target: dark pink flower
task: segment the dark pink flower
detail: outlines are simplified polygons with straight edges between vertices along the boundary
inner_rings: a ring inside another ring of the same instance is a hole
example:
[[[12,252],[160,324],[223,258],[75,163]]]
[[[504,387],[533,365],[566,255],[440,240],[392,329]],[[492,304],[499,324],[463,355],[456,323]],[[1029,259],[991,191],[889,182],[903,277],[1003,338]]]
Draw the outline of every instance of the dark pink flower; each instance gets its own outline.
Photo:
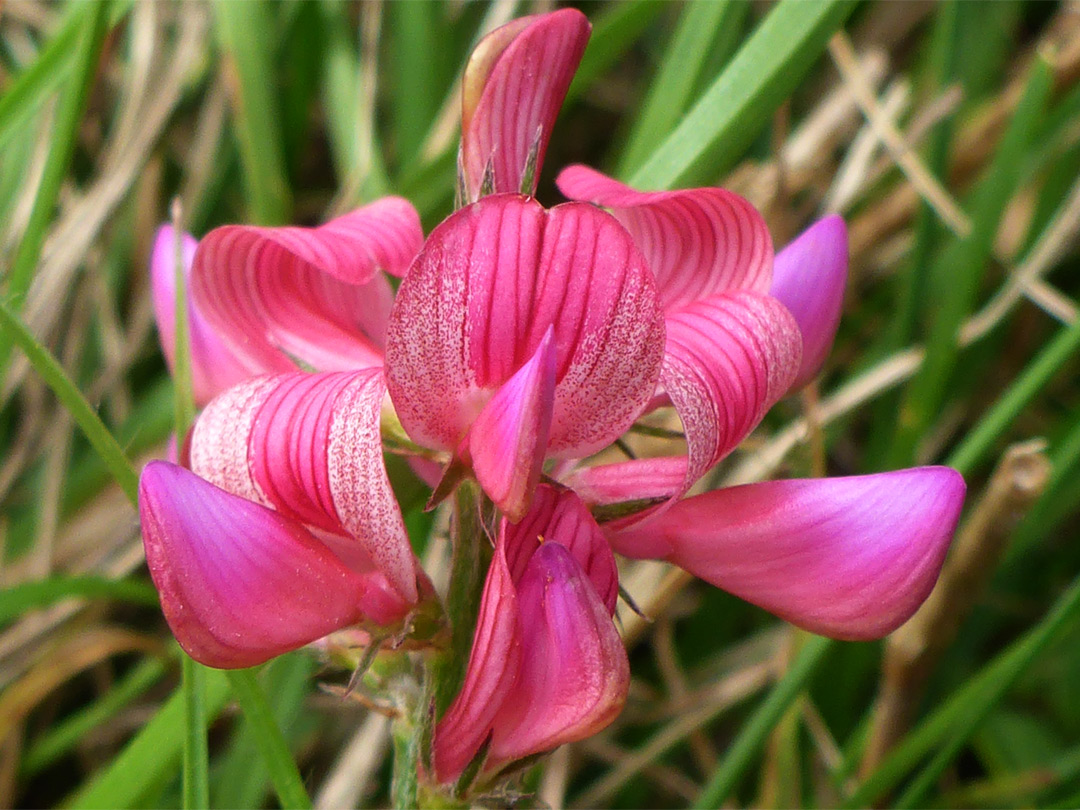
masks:
[[[514,521],[526,513],[544,458],[581,458],[607,446],[630,426],[651,399],[660,369],[664,330],[652,277],[626,231],[610,216],[589,205],[567,204],[547,210],[530,198],[508,194],[490,196],[453,214],[433,231],[401,285],[390,318],[386,348],[386,369],[390,395],[402,424],[416,443],[457,455],[470,463],[483,488]]]
[[[387,626],[400,621],[431,589],[413,554],[383,464],[379,427],[385,387],[381,368],[318,374],[295,373],[250,379],[212,400],[197,422],[190,440],[191,472],[166,462],[151,462],[140,478],[140,509],[147,560],[170,626],[186,652],[204,664],[225,668],[250,666],[352,624]]]
[[[459,169],[467,203],[487,193],[533,193],[555,119],[583,53],[591,27],[586,17],[575,9],[564,9],[547,14],[520,18],[493,31],[480,41],[466,66],[462,91],[462,135]]]
[[[386,197],[315,228],[286,227],[274,228],[234,225],[217,228],[203,238],[193,259],[192,292],[195,304],[223,342],[249,366],[266,373],[296,370],[298,363],[320,371],[349,370],[381,366],[387,319],[394,293],[385,274],[401,276],[424,241],[419,218],[411,204],[399,197]]]
[[[190,274],[198,242],[190,235],[185,233],[180,235],[179,255],[185,286],[188,290],[188,315],[193,395],[197,405],[203,405],[226,388],[258,372],[244,363],[210,326],[190,297]],[[175,366],[175,339],[177,236],[172,226],[164,225],[157,230],[150,261],[151,292],[155,318],[163,353],[170,370]]]
[[[617,572],[611,550],[588,510],[572,492],[541,484],[528,514],[517,525],[503,518],[486,582],[463,689],[435,728],[433,765],[437,782],[454,781],[490,738],[484,769],[491,772],[515,760],[592,735],[610,723],[623,707],[630,681],[626,652],[612,620],[617,594]]]

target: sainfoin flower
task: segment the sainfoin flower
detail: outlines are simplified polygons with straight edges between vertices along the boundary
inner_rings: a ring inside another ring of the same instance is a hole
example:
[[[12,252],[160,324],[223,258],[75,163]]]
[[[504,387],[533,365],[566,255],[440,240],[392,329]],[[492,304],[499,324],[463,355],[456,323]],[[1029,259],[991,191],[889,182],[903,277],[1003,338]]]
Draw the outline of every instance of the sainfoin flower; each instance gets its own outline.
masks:
[[[214,666],[247,666],[346,626],[400,623],[432,590],[409,546],[382,460],[380,421],[390,410],[413,442],[444,465],[443,492],[470,475],[501,513],[464,686],[435,728],[432,778],[448,783],[486,750],[485,772],[593,733],[611,721],[626,699],[629,671],[613,620],[618,580],[611,549],[630,557],[664,559],[814,632],[852,639],[880,637],[910,617],[934,584],[962,505],[965,485],[956,471],[934,466],[856,477],[757,483],[686,497],[690,489],[754,429],[774,403],[818,374],[837,329],[846,276],[846,232],[835,216],[816,223],[776,256],[764,220],[745,199],[719,188],[642,193],[580,165],[563,171],[557,185],[573,201],[547,209],[532,197],[544,150],[590,29],[581,13],[565,10],[513,22],[480,43],[465,75],[460,172],[465,205],[422,239],[414,210],[393,197],[316,229],[222,228],[207,235],[193,256],[192,305],[245,370],[259,372],[210,401],[189,439],[190,471],[158,461],[143,472],[140,503],[148,561],[172,629],[190,654]],[[650,411],[673,405],[686,439],[686,454],[605,464],[590,462]],[[622,516],[599,526],[589,509],[614,505]],[[379,270],[403,276],[397,296]]]
[[[624,704],[629,681],[628,659],[612,620],[617,597],[617,572],[612,552],[587,508],[573,493],[542,484],[537,492],[531,512],[518,524],[502,518],[490,571],[486,580],[474,642],[462,690],[435,729],[433,763],[438,781],[455,779],[488,739],[489,745],[485,766],[490,771],[519,758],[588,736],[608,725]]]

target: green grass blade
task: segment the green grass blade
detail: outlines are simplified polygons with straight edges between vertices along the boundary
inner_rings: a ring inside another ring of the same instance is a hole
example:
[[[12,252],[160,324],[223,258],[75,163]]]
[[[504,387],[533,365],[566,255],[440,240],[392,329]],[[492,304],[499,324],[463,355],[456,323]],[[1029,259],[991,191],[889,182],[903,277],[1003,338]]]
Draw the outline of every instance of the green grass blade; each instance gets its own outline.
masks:
[[[245,185],[252,214],[260,225],[280,225],[290,220],[291,196],[286,175],[280,122],[274,94],[273,53],[268,44],[276,41],[269,8],[262,0],[239,2],[221,0],[213,5],[216,34],[222,50],[223,69],[228,79]]]
[[[438,110],[441,99],[441,89],[437,80],[437,58],[445,32],[441,29],[438,15],[446,9],[443,3],[430,0],[410,0],[410,2],[388,4],[386,8],[390,41],[395,52],[422,55],[417,58],[396,59],[392,61],[394,133],[398,165],[407,165],[416,154]]]
[[[1053,72],[1046,60],[1037,55],[1021,100],[984,179],[979,185],[972,202],[972,233],[961,241],[951,242],[935,262],[930,281],[933,318],[926,344],[925,361],[905,392],[900,410],[899,426],[886,465],[887,469],[902,466],[914,460],[916,446],[939,414],[946,397],[959,353],[958,334],[961,323],[973,311],[985,267],[990,258],[999,222],[1020,181],[1025,160],[1039,127],[1053,84]]]
[[[31,777],[69,753],[86,735],[112,718],[164,676],[166,669],[165,665],[159,658],[148,658],[137,665],[107,693],[73,716],[54,725],[39,739],[30,746],[20,764],[20,772],[25,777]]]
[[[310,808],[311,803],[298,770],[279,727],[274,717],[265,693],[252,670],[232,670],[225,673],[233,693],[247,721],[255,732],[255,740],[268,770],[281,806],[287,810]]]
[[[182,756],[182,798],[184,810],[196,810],[209,807],[208,745],[207,740],[207,718],[205,692],[206,669],[185,654],[182,654],[182,690],[184,705],[184,742]]]
[[[810,66],[826,46],[829,38],[853,10],[855,4],[849,0],[823,0],[819,2],[783,0],[769,14],[674,131],[631,178],[630,185],[645,189],[669,188],[689,171],[702,156],[709,152],[710,165],[729,167],[766,124],[773,113],[792,91]]]
[[[158,606],[157,592],[152,586],[144,582],[133,580],[111,580],[94,576],[79,576],[71,577],[57,576],[41,580],[16,584],[0,590],[0,624],[14,620],[28,611],[43,608],[69,598],[97,598],[148,606]]]
[[[85,22],[84,13],[77,10],[77,5],[68,5],[64,19],[56,32],[34,62],[26,68],[13,80],[0,98],[0,149],[4,149],[15,132],[38,111],[46,98],[67,79],[72,67],[75,48],[79,40],[79,33]]]
[[[980,462],[1021,411],[1048,382],[1064,363],[1080,349],[1080,320],[1073,324],[1060,330],[1058,334],[1035,358],[966,436],[960,444],[948,458],[945,463],[963,472],[969,472]]]
[[[741,730],[726,752],[693,806],[699,810],[721,807],[728,798],[745,772],[789,707],[802,691],[829,651],[836,644],[835,640],[813,635],[805,643],[783,677],[770,691],[768,695]]]
[[[847,808],[871,806],[893,788],[932,751],[941,746],[939,754],[928,768],[934,779],[960,749],[980,722],[999,702],[1014,682],[1049,645],[1080,618],[1080,578],[1076,578],[1059,598],[1048,614],[1022,637],[997,656],[904,738],[843,804]],[[913,794],[905,799],[919,798]]]
[[[45,348],[41,346],[13,312],[4,304],[0,302],[0,333],[23,350],[30,362],[82,430],[93,447],[105,463],[113,477],[134,505],[138,503],[138,476],[126,454],[95,411],[82,395],[61,366]]]
[[[79,126],[96,72],[101,49],[107,29],[108,3],[104,2],[84,4],[77,21],[80,35],[75,47],[74,68],[60,97],[54,125],[52,141],[26,229],[23,234],[5,282],[5,293],[8,301],[19,307],[29,287],[39,260],[47,229],[53,218],[61,186],[72,160],[78,138]],[[0,335],[0,382],[6,372],[12,343],[7,336]]]
[[[211,796],[215,807],[263,807],[270,786],[269,773],[259,754],[256,729],[245,720],[239,726],[226,753],[220,757],[213,773],[214,792]],[[260,677],[268,694],[273,696],[272,708],[276,721],[290,744],[296,745],[298,733],[302,733],[305,725],[301,720],[316,722],[309,716],[305,717],[305,702],[310,692],[311,679],[315,666],[311,657],[301,652],[275,658],[264,667]]]
[[[745,5],[739,0],[717,0],[713,2],[690,3],[686,4],[660,67],[637,117],[618,166],[617,175],[626,177],[643,163],[654,146],[668,136],[686,109],[706,58],[712,55],[711,47],[718,32],[732,26]]]
[[[156,715],[124,748],[107,767],[97,773],[91,782],[79,791],[65,806],[82,810],[94,808],[128,808],[144,806],[151,791],[158,788],[174,774],[181,761],[184,733],[184,695],[179,689],[170,698]],[[207,669],[206,674],[205,706],[208,718],[216,716],[226,704],[229,693],[229,683],[224,672]]]

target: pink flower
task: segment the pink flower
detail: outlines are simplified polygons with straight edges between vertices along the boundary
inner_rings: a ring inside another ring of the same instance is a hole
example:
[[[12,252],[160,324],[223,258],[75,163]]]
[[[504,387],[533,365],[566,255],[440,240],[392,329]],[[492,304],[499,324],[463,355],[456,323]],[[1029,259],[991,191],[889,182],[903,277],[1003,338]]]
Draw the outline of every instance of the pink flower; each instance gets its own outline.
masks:
[[[459,168],[465,201],[471,202],[486,194],[505,192],[533,194],[555,119],[583,53],[591,27],[584,14],[574,9],[564,9],[546,14],[520,18],[493,31],[481,40],[469,59],[464,76],[462,102],[462,137]]]
[[[629,685],[628,660],[612,618],[617,597],[617,573],[612,552],[588,510],[572,492],[541,485],[528,515],[516,525],[503,517],[484,590],[475,637],[462,690],[435,728],[433,759],[436,781],[447,782],[456,779],[489,739],[484,771],[493,772],[510,762],[586,737],[607,726],[622,709]]]
[[[591,206],[573,203],[546,210],[531,198],[503,193],[487,197],[453,214],[433,231],[404,279],[391,312],[386,345],[386,369],[390,396],[404,429],[421,445],[454,454],[468,463],[486,492],[513,521],[526,514],[545,458],[581,458],[607,446],[632,424],[653,396],[663,352],[663,322],[652,277],[626,231],[613,218]]]
[[[190,234],[180,234],[180,262],[188,298],[189,338],[193,394],[197,405],[203,405],[219,392],[257,372],[240,360],[210,326],[190,297],[190,279],[192,262],[198,244]],[[162,349],[170,370],[174,367],[175,344],[176,284],[175,270],[177,258],[176,233],[170,225],[164,225],[159,228],[155,238],[150,263],[151,291],[155,317]]]
[[[834,216],[814,225],[774,259],[764,220],[744,199],[720,188],[648,193],[635,191],[584,166],[565,169],[556,181],[565,194],[607,206],[633,236],[655,276],[665,310],[667,337],[660,386],[681,419],[688,443],[688,456],[650,459],[572,470],[565,479],[590,503],[608,505],[625,501],[662,504],[604,526],[616,550],[628,556],[662,558],[812,631],[842,638],[862,639],[883,636],[907,619],[925,598],[936,579],[963,504],[964,482],[953,469],[929,467],[870,476],[757,484],[676,500],[741,441],[780,397],[817,374],[835,334],[846,280],[847,250],[844,223]]]
[[[430,585],[414,557],[383,463],[378,424],[386,386],[380,369],[315,374],[295,373],[252,378],[214,399],[197,421],[190,440],[191,472],[167,462],[150,462],[140,478],[140,510],[147,561],[167,619],[181,646],[197,661],[220,668],[248,667],[348,626],[387,627],[397,624],[423,599],[431,596]]]
[[[187,452],[193,473],[163,462],[148,465],[140,479],[140,509],[148,564],[170,626],[183,647],[201,663],[224,668],[250,666],[347,626],[395,626],[432,590],[414,557],[383,465],[380,426],[385,387],[381,356],[393,290],[381,270],[401,275],[422,241],[419,219],[410,203],[388,197],[314,229],[229,226],[211,231],[198,246],[185,236],[185,270],[191,270],[192,366],[199,405],[233,384],[209,404],[194,427]],[[171,359],[174,336],[171,229],[159,231],[152,267],[156,311],[165,352]],[[349,370],[338,374],[308,374],[295,371],[298,362],[319,368]]]

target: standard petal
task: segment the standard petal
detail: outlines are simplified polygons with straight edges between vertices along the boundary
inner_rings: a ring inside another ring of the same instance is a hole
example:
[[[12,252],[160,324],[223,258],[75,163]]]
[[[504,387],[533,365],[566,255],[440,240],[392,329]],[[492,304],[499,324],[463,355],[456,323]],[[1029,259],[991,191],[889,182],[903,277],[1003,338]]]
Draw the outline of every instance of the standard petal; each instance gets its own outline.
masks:
[[[556,542],[544,542],[533,556],[518,585],[519,623],[522,646],[519,679],[506,698],[496,718],[488,763],[489,768],[593,735],[612,722],[624,706],[629,684],[629,668],[625,649],[608,610],[570,550]]]
[[[260,371],[242,362],[215,333],[193,302],[189,290],[188,303],[189,338],[193,394],[197,405],[202,406],[219,392]],[[162,225],[155,238],[150,264],[151,289],[155,319],[163,352],[170,370],[174,367],[175,345],[175,268],[177,257],[175,231],[170,225]],[[189,234],[183,233],[180,242],[180,257],[186,287],[190,287],[191,266],[198,242]]]
[[[549,453],[556,456],[582,456],[608,445],[633,422],[655,390],[663,346],[663,323],[651,275],[626,231],[611,217],[589,205],[566,204],[547,211],[533,200],[517,195],[495,195],[455,213],[435,229],[404,280],[396,298],[387,335],[386,367],[390,394],[402,424],[414,440],[428,447],[456,451],[476,416],[493,396],[534,354],[551,326],[556,354],[556,384]]]
[[[806,480],[771,481],[715,491],[683,500],[653,519],[609,535],[617,551],[633,556],[661,556],[703,579],[815,633],[853,640],[877,638],[890,632],[905,621],[927,597],[937,578],[963,504],[965,484],[958,472],[945,467],[926,467],[864,476]]]
[[[210,403],[195,425],[191,442],[192,470],[230,492],[272,508],[297,521],[327,533],[336,553],[357,570],[377,569],[383,573],[407,602],[417,601],[417,567],[383,461],[379,427],[385,384],[381,369],[367,369],[350,373],[290,374],[258,378],[233,388]]]
[[[773,258],[772,242],[764,219],[748,201],[733,192],[714,187],[657,192],[639,192],[588,167],[578,165],[563,169],[556,181],[561,191],[571,199],[592,202],[608,208],[627,227],[655,275],[663,308],[668,311],[696,300],[729,290],[747,290],[764,293],[769,289]]]
[[[833,215],[819,221],[807,229],[776,256],[770,294],[782,302],[794,316],[803,337],[802,363],[793,387],[799,387],[810,381],[820,370],[832,346],[841,315],[848,268],[848,251],[846,225],[841,217]]]
[[[684,490],[688,488],[750,433],[773,404],[788,390],[800,365],[800,334],[794,319],[782,304],[768,296],[746,292],[723,293],[690,304],[668,315],[666,352],[661,380],[682,421],[688,444],[688,462]]]
[[[501,524],[500,537],[504,538],[506,561],[515,583],[523,577],[532,556],[544,543],[556,543],[568,549],[591,583],[610,615],[614,614],[618,593],[618,573],[614,557],[602,531],[583,502],[575,492],[545,484],[538,487],[533,505],[524,519],[515,525],[506,519]]]
[[[265,371],[295,370],[295,358],[319,370],[341,370],[381,365],[386,323],[394,292],[380,270],[400,276],[418,251],[423,239],[418,215],[407,200],[391,197],[373,203],[316,228],[231,226],[215,229],[203,239],[193,261],[192,286],[194,300],[229,346],[248,363]]]
[[[533,193],[553,126],[592,29],[586,17],[575,9],[564,9],[550,13],[516,20],[486,36],[475,49],[466,68],[463,84],[461,171],[470,203],[480,196],[485,174],[490,176],[493,192]]]
[[[384,624],[401,618],[409,608],[377,575],[362,576],[351,570],[305,528],[272,510],[230,494],[178,466],[163,462],[150,462],[141,475],[139,504],[148,567],[161,596],[163,611],[181,646],[195,659],[210,666],[225,668],[249,667],[367,618]]]
[[[497,713],[510,690],[514,687],[519,673],[521,649],[516,590],[512,582],[503,551],[505,544],[501,543],[497,546],[486,580],[463,687],[436,727],[433,742],[433,764],[437,781],[446,782],[456,779],[477,753],[491,729]]]
[[[469,454],[473,471],[481,485],[495,504],[513,521],[519,521],[528,510],[539,480],[548,444],[554,400],[556,355],[552,337],[551,327],[533,357],[509,380],[505,383],[487,404],[472,425],[469,436]]]

